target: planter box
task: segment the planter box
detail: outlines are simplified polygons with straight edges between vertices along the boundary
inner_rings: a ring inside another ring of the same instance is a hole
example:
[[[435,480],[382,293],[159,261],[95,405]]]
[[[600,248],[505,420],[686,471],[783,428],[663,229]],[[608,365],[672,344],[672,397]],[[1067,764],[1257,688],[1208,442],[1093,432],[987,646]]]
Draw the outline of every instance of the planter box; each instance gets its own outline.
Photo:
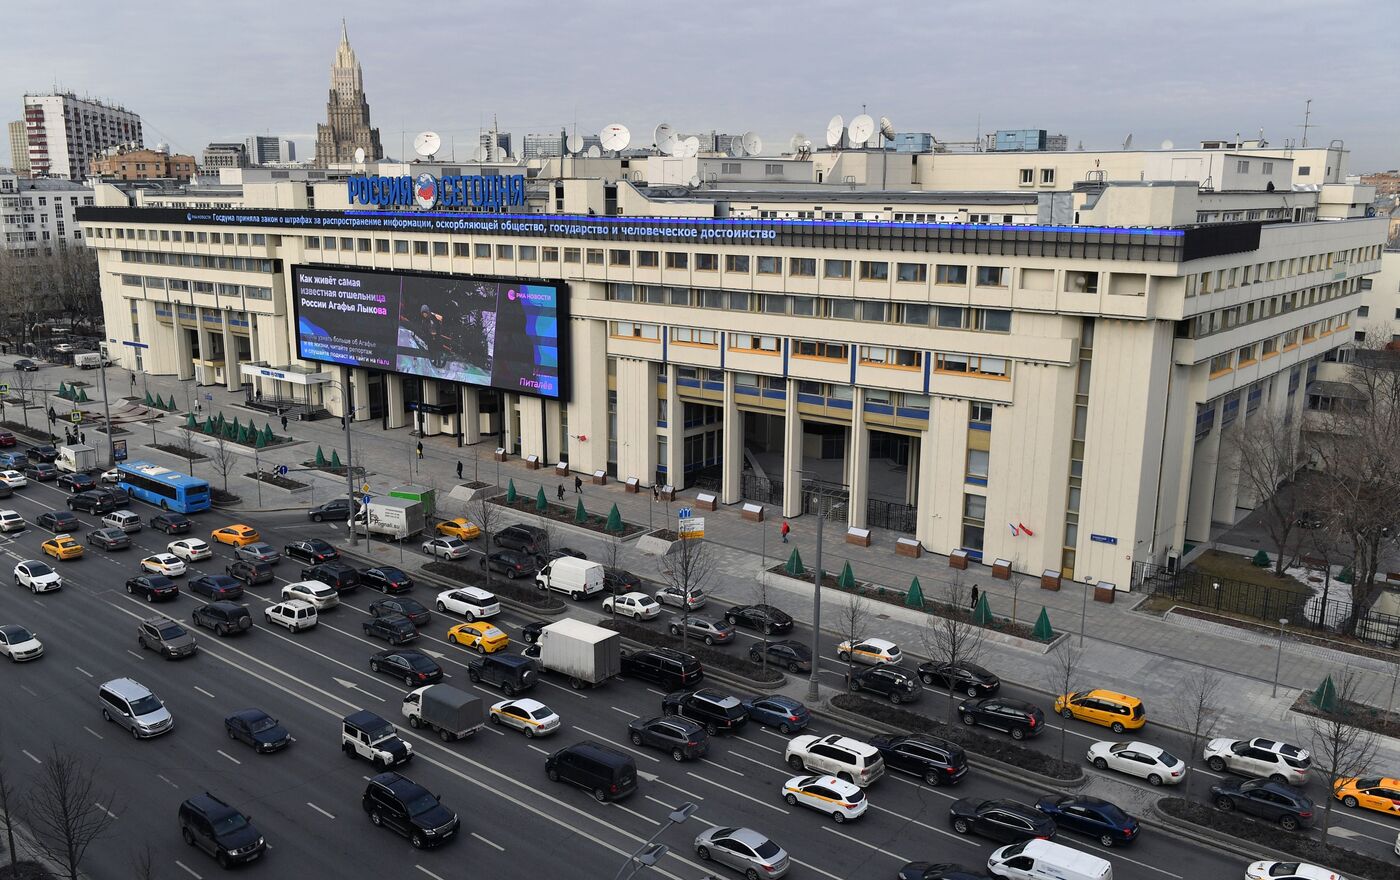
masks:
[[[540,469],[541,463],[537,455],[531,455],[527,456],[526,461],[527,469],[534,470]]]
[[[967,551],[960,549],[955,549],[949,555],[949,567],[958,570],[965,570],[968,568],[969,558]]]
[[[499,447],[494,451],[493,456],[494,460],[498,462],[504,462],[509,458],[504,448]]]
[[[743,520],[753,522],[764,522],[764,509],[761,505],[750,503],[746,503],[742,505],[741,515]]]
[[[669,554],[680,542],[668,540],[660,536],[659,531],[640,536],[636,545],[636,550],[641,554],[663,557]]]
[[[458,484],[451,489],[447,496],[464,504],[474,501],[503,495],[506,491],[498,486],[489,486],[477,488],[473,488],[465,484]]]
[[[570,472],[568,463],[565,461],[560,461],[555,464],[554,469],[555,476],[560,477],[565,477],[569,476]]]
[[[606,470],[598,470],[593,473],[591,480],[593,485],[606,485],[608,480]]]
[[[659,488],[659,494],[660,500],[668,503],[675,501],[676,490],[674,486],[667,484]]]
[[[847,530],[845,537],[846,543],[858,546],[867,547],[871,546],[871,542],[870,529],[865,529],[852,527]]]
[[[1116,585],[1110,582],[1099,581],[1094,588],[1094,601],[1111,604],[1115,601]]]
[[[1061,587],[1061,576],[1059,572],[1055,570],[1048,569],[1043,571],[1041,578],[1040,585],[1042,589],[1053,591],[1059,591]]]
[[[997,579],[1010,580],[1012,572],[1012,564],[1010,560],[997,558],[993,563],[992,570],[992,576]]]
[[[895,543],[896,555],[911,558],[920,558],[922,555],[922,545],[915,539],[902,537],[897,539]]]
[[[628,477],[625,482],[625,492],[628,494],[637,494],[639,487],[639,480],[635,477]]]
[[[708,493],[699,493],[693,505],[694,509],[700,509],[709,511],[713,511],[717,510],[717,499],[715,495]]]

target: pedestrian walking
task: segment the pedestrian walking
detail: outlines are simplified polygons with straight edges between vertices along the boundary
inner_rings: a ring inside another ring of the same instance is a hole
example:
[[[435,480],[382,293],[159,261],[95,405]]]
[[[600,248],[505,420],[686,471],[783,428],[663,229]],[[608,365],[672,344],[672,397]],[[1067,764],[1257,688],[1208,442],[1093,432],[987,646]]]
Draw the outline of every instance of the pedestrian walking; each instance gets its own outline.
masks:
[[[560,483],[557,488],[557,499],[562,502],[565,496],[565,490],[564,485]]]
[[[975,610],[979,601],[980,593],[977,585],[973,584],[971,591],[970,609]]]
[[[288,429],[288,420],[286,415],[282,415],[280,420],[282,429],[285,433]]]
[[[790,526],[788,521],[784,520],[780,528],[782,543],[788,543],[788,538],[790,531]]]
[[[658,503],[660,499],[659,496],[659,490],[657,486],[653,484],[652,489],[653,499],[654,503]]]
[[[416,454],[418,459],[422,460],[424,456],[423,449],[423,445],[420,440],[416,445]]]
[[[130,378],[130,391],[134,392],[135,379],[135,375],[134,370]]]
[[[463,462],[459,459],[456,464],[456,468],[457,478],[460,480],[463,476]]]
[[[575,475],[574,482],[575,493],[581,495],[582,487],[583,484],[581,478]]]
[[[81,445],[86,445],[86,439],[85,432],[80,432],[79,436]]]

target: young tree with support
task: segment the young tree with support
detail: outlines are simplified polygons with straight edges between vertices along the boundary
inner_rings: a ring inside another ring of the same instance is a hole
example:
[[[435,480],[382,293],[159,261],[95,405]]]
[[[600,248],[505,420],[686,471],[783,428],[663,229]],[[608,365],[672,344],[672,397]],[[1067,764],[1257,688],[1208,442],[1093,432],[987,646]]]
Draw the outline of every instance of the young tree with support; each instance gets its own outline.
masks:
[[[1082,649],[1071,644],[1070,640],[1065,639],[1057,649],[1050,654],[1047,669],[1051,691],[1058,695],[1066,695],[1076,692],[1079,679],[1079,664],[1083,654]],[[1067,741],[1067,731],[1068,717],[1061,719],[1060,760],[1065,760]],[[1062,714],[1070,712],[1067,707]]]
[[[1335,688],[1317,709],[1320,714],[1307,717],[1313,768],[1323,777],[1326,792],[1321,831],[1323,839],[1327,839],[1334,802],[1333,792],[1341,781],[1365,775],[1372,769],[1377,754],[1378,738],[1376,732],[1354,724],[1351,714],[1361,701],[1361,680],[1356,670],[1346,669],[1338,680],[1329,677]]]
[[[488,498],[480,497],[468,504],[468,517],[477,524],[482,534],[482,566],[485,570],[488,588],[494,585],[493,571],[488,560],[492,545],[493,537],[501,524],[500,507],[492,503]]]
[[[703,591],[714,570],[714,559],[705,540],[701,538],[683,539],[673,544],[669,553],[663,559],[662,574],[667,583],[682,595],[681,625],[682,649],[688,645],[688,625],[691,614],[690,607],[690,598],[693,593]]]
[[[838,633],[842,640],[853,646],[865,638],[870,615],[868,600],[857,593],[850,593],[845,595],[845,600],[839,608],[837,617]],[[848,669],[846,682],[848,693],[855,674],[855,661],[854,654],[848,653],[847,658]],[[819,663],[820,657],[812,657],[813,664]]]
[[[957,704],[954,672],[960,667],[976,663],[983,644],[984,628],[973,623],[968,608],[970,601],[970,590],[965,589],[960,577],[955,576],[954,580],[946,585],[943,598],[945,614],[927,614],[920,635],[925,652],[934,663],[945,667],[948,674],[948,694],[947,715],[950,724],[954,722]]]
[[[1199,756],[1202,752],[1202,742],[1214,735],[1223,709],[1220,698],[1221,678],[1214,670],[1202,668],[1179,684],[1174,692],[1170,707],[1172,713],[1190,738],[1190,756]],[[1195,777],[1188,758],[1185,782],[1186,795],[1190,797]]]
[[[45,856],[57,864],[68,880],[80,880],[82,867],[89,848],[106,834],[115,821],[115,791],[101,790],[97,784],[97,766],[80,757],[59,752],[55,746],[41,766],[28,804],[27,817],[36,844]]]

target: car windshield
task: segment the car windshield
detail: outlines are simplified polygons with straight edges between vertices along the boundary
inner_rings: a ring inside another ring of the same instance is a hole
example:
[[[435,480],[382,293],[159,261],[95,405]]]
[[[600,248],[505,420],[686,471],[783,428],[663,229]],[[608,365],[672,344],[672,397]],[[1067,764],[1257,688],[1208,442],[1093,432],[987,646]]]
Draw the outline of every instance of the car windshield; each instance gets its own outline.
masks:
[[[214,829],[216,835],[222,835],[243,829],[248,825],[247,819],[241,814],[237,813],[233,813],[218,820],[213,823]]]
[[[39,562],[29,562],[28,565],[29,572],[32,577],[37,576],[41,576],[51,574],[53,570],[46,564]]]
[[[134,715],[140,716],[154,712],[162,708],[161,702],[153,695],[149,694],[132,702],[131,707]]]
[[[161,639],[173,639],[185,634],[185,630],[180,625],[172,623],[163,626],[158,630],[158,634]]]
[[[438,805],[436,798],[429,792],[425,790],[408,799],[405,804],[406,811],[412,816],[417,816],[427,812]]]
[[[251,731],[255,733],[267,731],[275,728],[278,724],[277,720],[269,716],[265,716],[251,723],[250,727]]]
[[[781,852],[780,848],[770,840],[765,839],[764,842],[755,847],[756,852],[759,857],[766,860],[770,860],[774,858]]]
[[[24,627],[16,625],[11,625],[0,628],[8,642],[12,644],[27,641],[33,638],[32,634]]]
[[[1275,877],[1296,875],[1301,865],[1299,863],[1278,862],[1269,867],[1269,875]]]
[[[180,525],[187,524],[188,522],[187,518],[182,515],[176,514],[168,514],[164,517],[166,522],[172,525]]]

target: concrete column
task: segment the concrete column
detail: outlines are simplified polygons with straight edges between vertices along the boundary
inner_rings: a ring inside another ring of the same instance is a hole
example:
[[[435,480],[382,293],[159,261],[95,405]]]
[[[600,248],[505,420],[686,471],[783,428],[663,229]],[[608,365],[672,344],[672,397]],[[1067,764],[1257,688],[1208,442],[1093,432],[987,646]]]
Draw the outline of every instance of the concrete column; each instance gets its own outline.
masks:
[[[461,400],[460,405],[464,428],[464,442],[470,446],[481,441],[480,420],[480,395],[477,389],[464,386],[460,386],[460,393]]]
[[[727,504],[737,503],[742,496],[743,448],[743,414],[738,410],[735,392],[734,374],[726,371],[724,375],[722,430],[723,447],[721,456],[722,476],[721,502]],[[682,425],[678,435],[684,437],[684,421],[683,404],[677,401],[672,404],[672,418],[680,421]]]
[[[922,472],[921,463],[921,449],[922,441],[921,437],[911,437],[910,442],[909,464],[906,474],[906,481],[904,503],[910,505],[917,505],[918,497],[920,476]]]
[[[205,307],[194,306],[193,310],[195,315],[195,331],[198,342],[199,359],[204,362],[206,371],[209,369],[207,364],[213,360],[212,351],[212,333],[206,328],[203,318]],[[213,375],[206,372],[201,385],[213,384]]]
[[[561,408],[566,404],[556,400],[547,400],[544,404],[544,428],[543,446],[545,458],[543,462],[546,467],[551,467],[556,462],[564,458],[566,447],[561,440],[562,414]]]
[[[923,431],[918,439],[918,481],[915,497],[917,510],[916,537],[927,548],[937,548],[943,545],[939,540],[941,533],[937,501],[936,470],[935,452],[936,446],[932,429]],[[930,426],[935,425],[938,399],[934,398],[935,405],[930,414]]]
[[[666,481],[679,490],[685,488],[684,455],[684,423],[683,404],[678,398],[676,377],[677,371],[673,364],[667,371],[667,425],[663,432],[667,438],[667,455],[664,464],[666,468]]]
[[[789,380],[785,403],[783,479],[784,481],[783,514],[786,518],[800,515],[802,511],[802,496],[803,434],[801,417],[798,410],[795,380]]]
[[[182,381],[194,377],[193,351],[188,330],[180,322],[177,316],[173,316],[172,326],[174,337],[175,360],[174,367],[175,376]],[[172,305],[172,311],[176,311],[178,307]]]
[[[354,421],[361,422],[370,420],[371,393],[368,370],[364,368],[352,368],[349,373],[350,384],[352,389],[353,405],[357,408],[354,415]]]
[[[435,414],[421,411],[418,415],[424,436],[433,436],[442,433],[442,416]],[[436,382],[425,378],[422,382],[422,390],[421,395],[423,403],[436,404],[440,402],[439,390]]]
[[[1217,403],[1216,423],[1206,437],[1195,442],[1195,452],[1191,461],[1191,477],[1185,537],[1187,541],[1197,543],[1209,541],[1217,478],[1218,460],[1220,453],[1219,403]]]
[[[224,376],[226,389],[230,391],[239,391],[242,386],[242,379],[239,369],[238,348],[237,339],[232,330],[230,320],[232,313],[224,310],[221,314],[223,319],[222,328],[222,342],[224,350]]]
[[[540,457],[541,462],[548,464],[545,460],[545,423],[544,402],[539,398],[520,395],[516,399],[520,415],[521,457],[535,455]]]
[[[1212,515],[1213,521],[1233,524],[1239,495],[1239,475],[1237,469],[1239,450],[1238,443],[1231,434],[1245,430],[1247,389],[1240,389],[1235,392],[1239,402],[1235,421],[1224,430],[1220,439]]]
[[[867,523],[867,502],[869,494],[869,435],[864,414],[865,389],[856,387],[854,393],[847,457],[848,489],[849,494],[848,511],[848,526],[855,528],[865,528]],[[795,381],[791,381],[789,394],[795,394]]]
[[[516,427],[518,407],[520,402],[520,397],[515,394],[503,394],[502,426],[504,434],[503,445],[508,453],[514,450],[516,438]],[[522,447],[522,455],[526,454]],[[520,420],[523,427],[523,419]]]
[[[650,485],[653,480],[656,468],[655,436],[657,432],[656,377],[657,363],[629,358],[619,358],[617,362],[616,387],[618,396],[617,413],[617,438],[618,478],[622,480],[635,476],[641,485]]]
[[[385,374],[384,379],[386,424],[388,428],[403,428],[407,422],[404,410],[403,378],[393,374]]]

